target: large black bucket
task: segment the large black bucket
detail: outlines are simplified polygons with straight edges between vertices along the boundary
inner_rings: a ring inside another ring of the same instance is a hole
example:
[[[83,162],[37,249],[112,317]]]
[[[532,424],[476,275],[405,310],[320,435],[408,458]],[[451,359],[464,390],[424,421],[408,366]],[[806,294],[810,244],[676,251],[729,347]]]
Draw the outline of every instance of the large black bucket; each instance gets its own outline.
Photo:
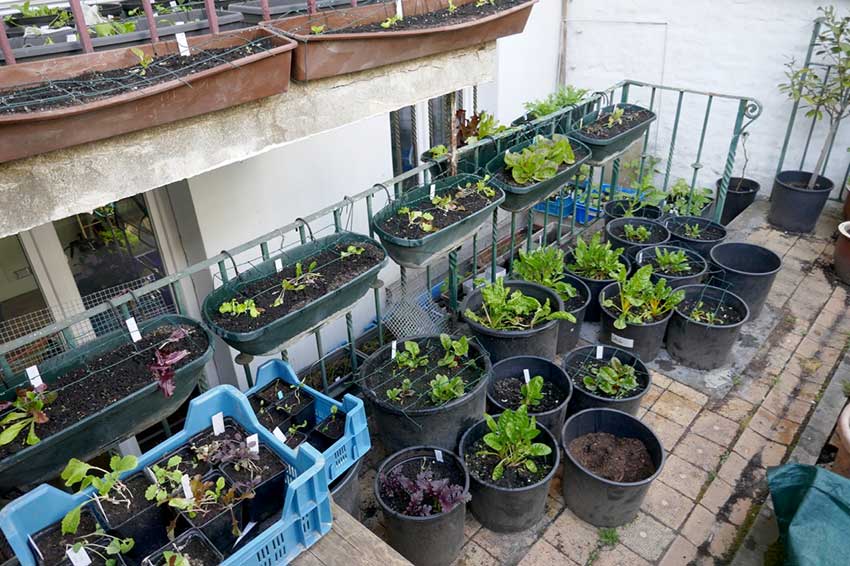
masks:
[[[709,284],[729,290],[746,302],[750,312],[750,320],[756,319],[760,313],[775,279],[782,266],[782,259],[771,250],[754,244],[753,243],[720,243],[710,251],[710,260],[722,270]]]
[[[727,225],[754,202],[761,185],[753,179],[744,178],[730,177],[725,202],[721,215],[720,224]],[[722,182],[722,178],[717,180],[716,185],[718,195]]]
[[[825,177],[819,175],[814,190],[809,190],[805,187],[813,173],[800,171],[783,171],[776,176],[771,196],[771,203],[767,218],[770,223],[778,228],[789,232],[806,233],[813,230],[834,186],[833,181]]]
[[[643,362],[634,354],[612,346],[595,345],[578,348],[564,356],[562,367],[573,382],[573,391],[566,414],[570,416],[589,408],[613,408],[634,415],[638,412],[642,398],[649,391],[651,383],[651,375]],[[623,365],[633,365],[639,386],[635,393],[629,396],[617,399],[595,394],[583,388],[577,380],[582,379],[581,368],[584,360],[594,358],[608,362],[615,356]]]

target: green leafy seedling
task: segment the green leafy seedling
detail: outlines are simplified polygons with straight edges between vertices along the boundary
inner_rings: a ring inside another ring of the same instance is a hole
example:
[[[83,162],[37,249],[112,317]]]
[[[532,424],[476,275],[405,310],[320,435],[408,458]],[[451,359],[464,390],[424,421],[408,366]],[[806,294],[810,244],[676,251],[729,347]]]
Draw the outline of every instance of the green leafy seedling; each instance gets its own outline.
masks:
[[[479,454],[498,456],[499,460],[492,473],[492,479],[497,482],[504,474],[505,468],[517,468],[522,466],[532,473],[537,473],[538,469],[533,458],[546,456],[550,454],[552,450],[547,444],[532,442],[541,433],[537,426],[535,417],[528,415],[528,409],[526,405],[522,405],[515,411],[507,409],[495,420],[492,416],[484,414],[489,431],[482,439],[489,449],[480,451]]]
[[[430,381],[430,396],[433,403],[445,403],[462,396],[465,390],[464,382],[460,376],[456,376],[450,379],[445,375],[441,374],[437,374],[434,380]]]
[[[312,25],[311,28],[311,33],[315,35],[319,35],[323,33],[325,30],[325,25]]]
[[[234,317],[247,314],[252,318],[257,318],[265,309],[257,307],[253,299],[247,299],[241,302],[234,298],[229,301],[222,303],[218,309],[220,314],[229,314]]]
[[[361,255],[365,250],[365,248],[352,245],[348,245],[346,250],[340,252],[340,259],[345,259],[349,257]]]
[[[523,383],[520,390],[522,397],[523,397],[522,404],[531,407],[538,406],[543,398],[543,394],[544,380],[542,376],[536,375],[530,379],[528,383]]]

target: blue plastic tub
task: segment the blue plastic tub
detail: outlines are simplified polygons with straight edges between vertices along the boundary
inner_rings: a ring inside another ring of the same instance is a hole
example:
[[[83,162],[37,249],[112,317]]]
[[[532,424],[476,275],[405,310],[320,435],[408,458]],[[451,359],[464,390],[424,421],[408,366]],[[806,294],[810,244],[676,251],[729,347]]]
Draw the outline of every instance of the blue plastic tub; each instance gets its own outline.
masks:
[[[561,205],[560,203],[563,199],[563,218],[567,218],[572,214],[573,204],[573,198],[569,196],[564,197],[556,196],[537,204],[533,207],[536,212],[545,213],[556,219],[561,211]]]
[[[584,224],[598,217],[603,211],[594,205],[587,206],[584,191],[579,191],[576,197],[576,211],[575,215],[576,223],[580,224]],[[627,194],[632,195],[636,192],[635,189],[624,187],[619,187],[616,194]],[[603,194],[608,194],[611,189],[611,185],[606,183],[602,185]],[[595,195],[587,195],[591,203],[596,203],[596,199]]]
[[[245,393],[251,395],[258,392],[278,378],[291,385],[301,385],[302,390],[312,398],[316,424],[320,423],[331,414],[331,407],[336,406],[338,411],[346,414],[344,435],[323,452],[325,478],[328,485],[342,475],[370,450],[371,443],[363,401],[350,394],[345,394],[341,403],[306,385],[301,384],[290,364],[281,360],[270,360],[262,365],[257,372],[257,384]]]
[[[224,385],[215,388],[191,401],[184,429],[139,458],[139,467],[124,475],[129,476],[155,463],[166,455],[177,450],[192,437],[210,427],[212,415],[220,412],[236,421],[249,433],[258,433],[261,442],[278,455],[289,467],[281,517],[269,527],[224,561],[222,566],[269,566],[287,563],[316,542],[331,529],[332,516],[328,485],[322,472],[325,466],[324,457],[311,446],[303,446],[297,452],[290,449],[259,424],[245,396],[232,386]],[[22,566],[36,566],[36,561],[27,541],[28,537],[60,521],[65,514],[79,504],[90,499],[94,488],[72,495],[48,485],[42,485],[7,505],[0,512],[0,527]]]

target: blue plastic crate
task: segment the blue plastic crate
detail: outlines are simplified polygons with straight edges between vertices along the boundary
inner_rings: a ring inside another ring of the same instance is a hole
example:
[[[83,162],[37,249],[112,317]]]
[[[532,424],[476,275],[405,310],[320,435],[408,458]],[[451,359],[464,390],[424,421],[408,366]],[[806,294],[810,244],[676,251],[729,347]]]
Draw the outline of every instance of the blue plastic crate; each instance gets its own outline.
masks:
[[[184,429],[139,458],[139,465],[137,469],[127,473],[125,477],[155,463],[168,454],[178,449],[195,435],[210,427],[212,415],[220,412],[236,421],[249,433],[257,433],[261,441],[280,457],[288,466],[287,485],[282,503],[283,507],[281,517],[268,528],[223,562],[222,566],[273,566],[287,563],[316,542],[331,529],[332,516],[328,485],[322,472],[325,466],[324,457],[312,447],[306,445],[295,452],[259,424],[245,396],[232,386],[224,385],[215,388],[191,401]],[[79,494],[69,494],[48,485],[43,485],[10,503],[0,511],[0,526],[22,566],[37,566],[27,541],[28,537],[60,521],[67,512],[92,497],[93,487]]]
[[[602,210],[592,205],[587,207],[583,192],[576,197],[576,210],[575,219],[577,224],[584,224],[598,217]],[[632,195],[636,192],[635,189],[624,187],[618,187],[618,194],[622,193]],[[608,194],[611,188],[610,184],[602,184],[602,189],[604,194]],[[590,202],[596,202],[596,198],[592,195],[588,195]]]
[[[328,485],[343,474],[370,450],[371,444],[363,400],[347,393],[340,402],[300,382],[290,364],[281,360],[269,360],[258,369],[256,385],[247,391],[247,395],[257,393],[276,379],[280,379],[291,385],[301,385],[303,391],[314,400],[315,421],[317,425],[331,414],[331,407],[336,406],[338,411],[346,415],[344,435],[323,452],[325,463],[325,477]]]
[[[561,211],[561,200],[563,200],[563,218],[567,218],[572,214],[573,206],[573,198],[569,196],[562,197],[557,196],[538,203],[533,208],[534,210],[541,213],[546,213],[556,219]]]

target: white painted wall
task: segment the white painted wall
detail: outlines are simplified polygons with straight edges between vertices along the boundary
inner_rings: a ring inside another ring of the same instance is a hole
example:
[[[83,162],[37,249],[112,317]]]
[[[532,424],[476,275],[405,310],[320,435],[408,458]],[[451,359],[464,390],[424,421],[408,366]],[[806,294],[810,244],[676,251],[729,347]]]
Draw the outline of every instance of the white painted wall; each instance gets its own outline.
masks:
[[[791,103],[776,87],[784,80],[785,64],[792,57],[800,61],[804,59],[817,8],[824,0],[715,0],[711,2],[684,2],[673,0],[572,0],[568,5],[567,78],[569,83],[592,89],[602,89],[626,78],[716,92],[747,95],[758,99],[764,107],[763,114],[750,128],[751,135],[747,144],[751,159],[747,174],[760,182],[765,193],[770,190],[786,129]],[[722,172],[734,121],[735,104],[715,99],[702,162],[701,183],[713,185]],[[674,174],[690,176],[705,108],[705,98],[686,97],[672,166]],[[841,182],[850,157],[844,148],[850,146],[850,124],[844,124],[827,172],[837,184]],[[676,95],[666,94],[661,101],[655,147],[667,147],[676,106]],[[785,169],[797,169],[808,126],[802,119],[795,130]],[[823,138],[816,133],[808,167],[813,167]],[[635,92],[643,103],[649,103],[649,94]],[[838,9],[846,12],[850,4],[838,1]],[[734,174],[740,174],[740,160]]]

